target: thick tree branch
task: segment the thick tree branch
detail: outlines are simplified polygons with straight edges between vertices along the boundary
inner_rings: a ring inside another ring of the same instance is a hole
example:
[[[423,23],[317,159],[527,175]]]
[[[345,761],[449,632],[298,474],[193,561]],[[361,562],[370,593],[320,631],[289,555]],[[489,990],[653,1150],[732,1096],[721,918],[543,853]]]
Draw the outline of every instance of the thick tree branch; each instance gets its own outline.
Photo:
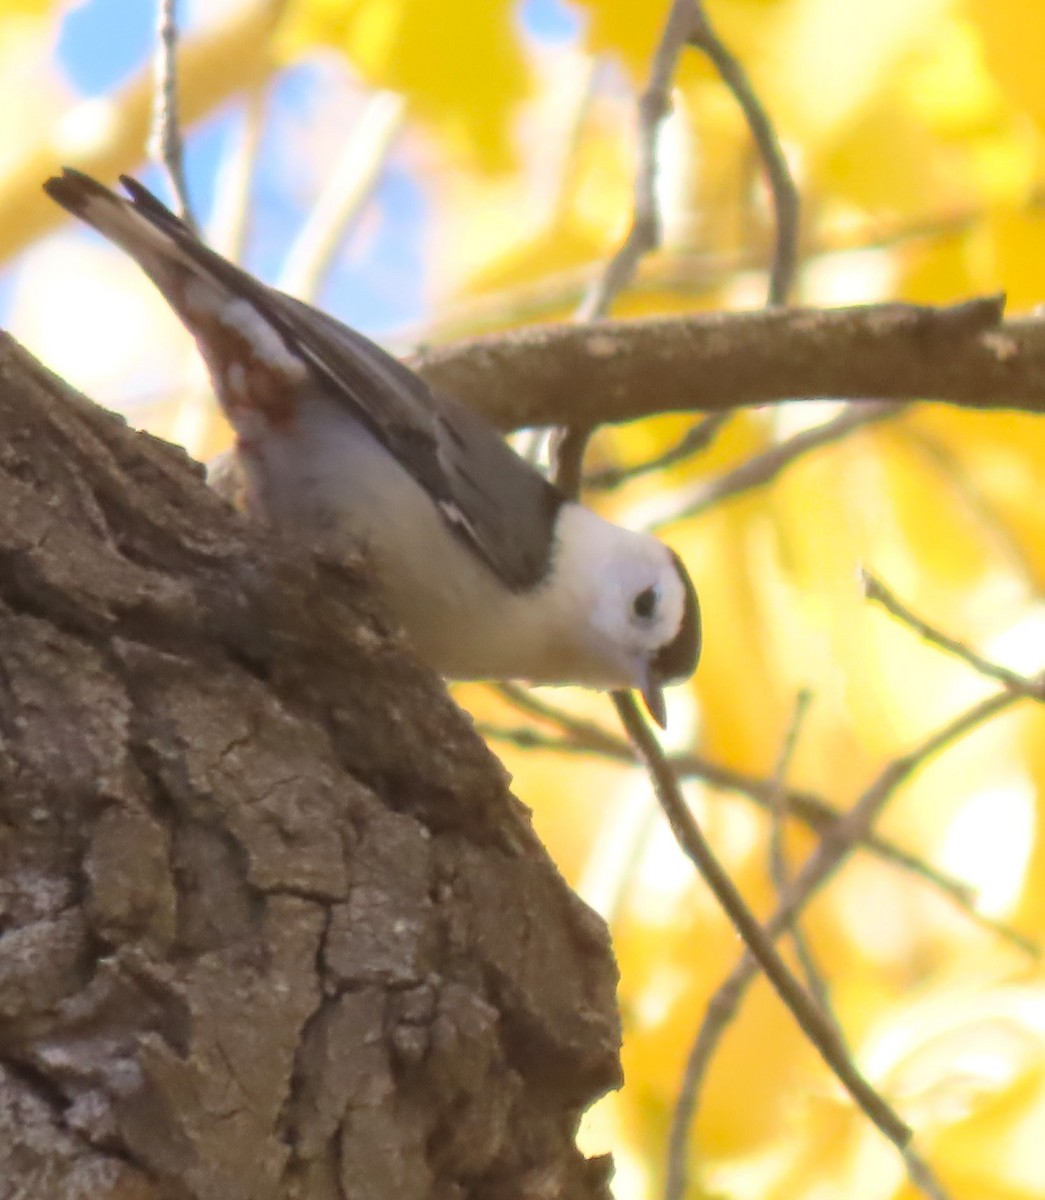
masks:
[[[1003,298],[983,297],[945,308],[895,303],[836,309],[787,308],[651,319],[533,327],[422,351],[412,361],[431,384],[452,392],[506,429],[573,421],[620,422],[662,412],[697,410],[715,412],[746,405],[779,403],[790,399],[939,400],[970,408],[1045,411],[1045,318],[1003,319]]]

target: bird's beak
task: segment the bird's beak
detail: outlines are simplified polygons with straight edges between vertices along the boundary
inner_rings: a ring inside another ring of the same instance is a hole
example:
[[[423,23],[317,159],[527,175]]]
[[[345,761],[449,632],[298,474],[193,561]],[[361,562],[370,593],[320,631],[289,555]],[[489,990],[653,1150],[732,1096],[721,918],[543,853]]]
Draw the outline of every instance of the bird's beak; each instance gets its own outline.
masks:
[[[640,691],[645,704],[650,716],[661,729],[665,729],[667,722],[666,706],[662,684],[651,665],[645,668]]]

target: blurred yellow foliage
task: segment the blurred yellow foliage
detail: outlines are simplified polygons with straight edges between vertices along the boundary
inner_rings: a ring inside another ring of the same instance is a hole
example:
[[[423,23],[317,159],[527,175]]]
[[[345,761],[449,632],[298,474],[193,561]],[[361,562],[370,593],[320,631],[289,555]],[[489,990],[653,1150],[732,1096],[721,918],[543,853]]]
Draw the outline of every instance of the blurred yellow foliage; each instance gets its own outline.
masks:
[[[35,17],[47,14],[57,6],[55,0],[1,0],[0,5],[0,21],[6,21],[23,16]]]
[[[1045,666],[1045,424],[1028,414],[980,414],[926,404],[797,461],[771,484],[669,525],[666,535],[689,563],[703,597],[706,645],[695,683],[674,693],[668,745],[759,778],[771,778],[801,688],[812,693],[788,781],[846,809],[894,757],[910,750],[994,687],[864,600],[856,572],[867,565],[933,624],[1027,675]],[[802,270],[796,297],[810,304],[900,299],[937,303],[1004,289],[1017,309],[1039,304],[1045,291],[1045,70],[1045,4],[1013,0],[708,0],[707,11],[745,67],[776,125],[803,195]],[[433,310],[426,336],[443,337],[569,315],[629,226],[635,144],[634,88],[643,86],[668,1],[560,0],[581,31],[569,45],[539,37],[541,5],[479,0],[288,0],[274,41],[256,32],[242,54],[302,64],[322,45],[345,57],[356,81],[405,93],[416,134],[401,157],[426,191]],[[929,882],[862,851],[811,907],[804,926],[859,1065],[916,1127],[919,1145],[956,1200],[1040,1200],[1045,1194],[1045,977],[1040,966],[962,914]],[[620,1200],[646,1200],[662,1185],[667,1134],[686,1056],[708,1000],[740,955],[740,943],[662,827],[643,774],[614,762],[505,746],[504,758],[540,832],[568,877],[610,917],[620,962],[626,1084],[589,1123],[590,1148],[618,1154]],[[917,1194],[895,1153],[852,1107],[767,986],[759,982],[723,1040],[697,1114],[691,1158],[692,1196],[901,1199]],[[762,302],[775,224],[755,151],[735,103],[697,52],[687,50],[659,147],[664,246],[646,260],[616,313],[666,313]],[[1045,939],[1045,714],[1026,703],[945,751],[899,789],[880,828],[884,836],[980,890],[983,912]],[[738,414],[705,453],[592,499],[623,521],[641,521],[651,500],[708,482],[824,418],[822,405]],[[686,792],[736,881],[761,915],[773,908],[767,817],[743,798],[691,780]],[[188,368],[146,423],[207,453],[222,439]],[[591,448],[591,468],[645,461],[673,446],[689,422],[677,416],[601,432]],[[61,366],[99,392],[115,384],[97,369],[101,350],[112,368],[111,319],[81,306],[77,330],[61,329]],[[48,323],[68,285],[37,262],[36,299],[13,318],[48,358]],[[480,722],[516,727],[523,719],[478,684],[459,691]],[[549,699],[613,728],[602,697],[564,692]],[[0,209],[17,224],[34,200],[0,176]],[[792,872],[816,845],[809,832],[789,826],[785,843]],[[12,13],[54,14],[51,4],[0,6],[0,58]],[[208,80],[185,75],[183,105],[195,114]],[[167,326],[135,339],[139,352],[171,341]]]
[[[512,6],[505,0],[391,0],[289,0],[277,38],[278,48],[289,57],[299,56],[315,45],[327,45],[342,51],[367,83],[406,93],[419,116],[434,123],[459,152],[467,153],[485,168],[506,168],[514,162],[511,132],[512,111],[527,92],[528,76],[526,61],[513,27]]]
[[[1045,81],[1041,69],[1041,47],[1045,38],[1045,8],[1038,4],[1029,4],[1016,0],[969,0],[969,11],[980,37],[985,61],[996,83],[1016,109],[1032,117],[1041,128],[1045,129]]]

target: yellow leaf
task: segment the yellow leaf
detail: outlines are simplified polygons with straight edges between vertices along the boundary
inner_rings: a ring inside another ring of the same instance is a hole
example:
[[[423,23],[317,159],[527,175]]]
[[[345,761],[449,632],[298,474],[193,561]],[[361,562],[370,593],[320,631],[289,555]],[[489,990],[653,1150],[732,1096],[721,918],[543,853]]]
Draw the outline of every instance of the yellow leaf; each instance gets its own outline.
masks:
[[[796,0],[780,9],[780,26],[763,70],[772,98],[772,112],[793,137],[800,138],[806,153],[814,152],[860,115],[892,81],[895,73],[923,43],[938,33],[940,20],[947,12],[950,0],[880,0],[872,5],[859,0]]]
[[[997,85],[1013,103],[1027,112],[1041,127],[1045,128],[1045,74],[1042,70],[1042,47],[1045,43],[1045,5],[1018,0],[967,0],[970,14],[980,35],[985,62]]]
[[[652,0],[646,3],[622,3],[618,0],[579,0],[578,7],[589,14],[590,20],[586,31],[585,42],[590,51],[597,54],[612,53],[619,55],[629,67],[636,79],[643,79],[648,75],[650,63],[670,6],[669,0]]]
[[[57,10],[62,6],[55,0],[0,0],[0,22],[5,22],[9,17],[37,16]]]
[[[627,989],[621,1000],[626,1022],[623,1057],[631,1126],[652,1164],[659,1162],[688,1051],[713,993],[736,963],[739,951],[735,933],[707,897],[692,889],[676,898],[674,919],[658,922],[631,917],[615,929],[615,945]],[[769,985],[762,979],[753,988],[721,1044],[706,1082],[694,1134],[700,1157],[738,1154],[749,1152],[772,1136],[794,1108],[793,1080],[814,1068],[816,1056]],[[757,1090],[736,1087],[736,1080],[759,1078]],[[750,873],[740,872],[737,883],[747,891]]]
[[[431,124],[456,152],[489,169],[505,169],[514,162],[510,123],[516,105],[529,91],[529,74],[514,21],[513,6],[505,0],[458,0],[452,5],[440,0],[293,0],[288,4],[277,42],[283,54],[294,57],[318,44],[332,46],[344,53],[367,82],[407,95],[415,112]]]
[[[1036,818],[1031,846],[1024,875],[1024,884],[1016,916],[1019,926],[1040,938],[1045,932],[1045,729],[1040,711],[1029,719],[1023,729],[1023,751],[1036,797]],[[1045,617],[1036,622],[1040,638],[1045,636]]]
[[[898,260],[898,274],[897,289],[898,297],[916,303],[947,303],[974,293],[991,290],[991,284],[984,284],[970,248],[971,237],[965,229],[940,234],[904,248]]]
[[[0,207],[6,218],[0,223],[0,261],[60,223],[64,215],[58,206],[45,200],[40,190],[41,181],[66,162],[102,180],[139,168],[149,129],[155,89],[151,68],[142,69],[122,90],[100,102],[93,99],[80,103],[60,117],[53,112],[55,88],[41,87],[38,71],[29,92],[14,67],[33,63],[29,47],[15,40],[14,46],[0,44]],[[238,93],[260,86],[273,72],[267,49],[277,0],[256,0],[238,7],[225,19],[200,34],[186,39],[178,49],[181,120],[186,127],[203,118]],[[48,137],[39,128],[46,115],[50,128]]]
[[[1009,308],[1017,312],[1039,304],[1043,294],[1041,263],[1045,254],[1045,221],[1039,213],[1008,211],[993,212],[985,231],[985,251],[992,252],[989,260],[998,286],[1004,286]]]
[[[841,134],[822,160],[816,163],[814,178],[834,199],[846,201],[866,210],[913,214],[924,212],[926,195],[932,195],[938,210],[954,209],[968,199],[963,179],[949,179],[937,142],[932,133],[895,91],[887,91],[876,97]]]
[[[920,407],[909,420],[921,438],[920,445],[927,465],[958,526],[989,544],[996,569],[1006,568],[1027,576],[1039,590],[1045,587],[1045,508],[1041,503],[1041,463],[1045,457],[1045,427],[1039,417],[1020,413],[973,413],[935,405]]]

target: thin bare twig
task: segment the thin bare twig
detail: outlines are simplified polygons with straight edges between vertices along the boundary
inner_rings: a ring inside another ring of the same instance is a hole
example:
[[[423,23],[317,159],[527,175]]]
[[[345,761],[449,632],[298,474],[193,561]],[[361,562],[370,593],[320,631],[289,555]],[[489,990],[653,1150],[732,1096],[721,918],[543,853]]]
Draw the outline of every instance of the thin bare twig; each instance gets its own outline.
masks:
[[[784,737],[771,780],[772,791],[771,812],[770,865],[774,883],[779,892],[787,889],[787,868],[783,837],[787,814],[787,778],[797,745],[798,735],[812,699],[812,693],[803,688],[796,698],[793,713]]]
[[[550,440],[549,448],[554,482],[561,492],[572,499],[579,495],[582,482],[583,461],[590,439],[596,428],[594,424],[580,423],[571,423],[555,430]]]
[[[911,448],[948,487],[963,510],[985,533],[1012,571],[1026,580],[1040,592],[1045,583],[1020,540],[992,498],[988,496],[980,480],[967,470],[959,455],[940,438],[919,427],[916,422],[906,422],[896,429],[898,440]]]
[[[394,341],[404,348],[422,343],[442,344],[466,332],[473,336],[482,331],[535,323],[578,304],[595,269],[589,264],[553,272],[528,284],[520,284],[447,303],[421,325],[404,327]],[[673,246],[658,258],[642,261],[628,288],[638,294],[671,292],[696,299],[719,291],[725,281],[764,266],[764,248],[751,246],[729,251]],[[799,243],[804,263],[854,251],[894,249],[915,242],[953,237],[969,230],[984,218],[984,213],[972,211],[931,220],[899,222],[891,226],[873,220],[862,227],[846,224],[837,230],[817,231]],[[1045,207],[1045,194],[1031,198],[1021,210],[1026,215],[1037,214]]]
[[[857,843],[854,839],[866,835],[880,812],[897,789],[927,761],[979,725],[1014,704],[1020,697],[1005,690],[965,711],[911,751],[891,761],[859,798],[853,808],[825,833],[820,844],[807,861],[763,930],[772,940],[791,927],[798,913],[832,876]],[[715,1049],[759,967],[747,952],[711,1000],[687,1064],[674,1114],[669,1142],[666,1200],[681,1200],[685,1190],[688,1137],[703,1081]],[[931,1195],[944,1195],[925,1166],[908,1145],[904,1147],[904,1156],[913,1179]]]
[[[731,470],[718,477],[675,492],[654,506],[643,522],[647,528],[652,529],[697,515],[734,496],[769,485],[789,466],[811,452],[839,442],[858,430],[898,415],[906,407],[892,402],[880,402],[872,404],[849,405],[841,412],[821,424],[800,431],[783,442],[745,460]]]
[[[830,1022],[825,1020],[819,1008],[790,971],[709,846],[683,798],[673,769],[647,726],[631,693],[617,692],[612,695],[620,719],[646,765],[659,800],[681,849],[697,868],[750,952],[814,1047],[866,1116],[902,1152],[911,1139],[911,1130],[858,1071]]]
[[[717,35],[709,22],[703,3],[697,3],[696,24],[689,43],[701,49],[713,63],[721,78],[740,106],[762,161],[772,193],[776,232],[767,304],[772,306],[785,305],[792,289],[798,260],[800,203],[798,191],[790,172],[774,128],[743,67]]]
[[[688,26],[688,43],[706,54],[741,108],[764,167],[773,198],[776,233],[767,298],[767,306],[785,305],[793,286],[798,259],[800,199],[774,128],[744,69],[716,33],[700,0],[693,0],[689,5],[676,5],[669,16],[655,62],[653,75],[641,109],[640,165],[636,176],[635,213],[630,233],[588,303],[603,306],[593,315],[604,315],[615,292],[632,280],[641,255],[659,246],[660,232],[654,189],[656,162],[654,157],[656,132],[667,109],[669,84],[680,52],[674,40]],[[677,446],[645,466],[634,468],[602,487],[611,487],[629,477],[663,468],[701,450],[709,444],[730,416],[722,411],[706,417],[689,431]],[[657,70],[667,65],[670,69],[666,77]],[[684,6],[689,13],[677,13]]]
[[[1011,706],[1021,698],[1017,693],[1004,691],[974,705],[921,743],[918,747],[891,761],[851,808],[822,833],[821,842],[795,880],[788,902],[781,905],[767,927],[775,934],[789,926],[793,916],[806,902],[811,894],[832,876],[842,862],[870,829],[881,810],[896,790],[926,762],[970,731]]]
[[[695,0],[673,0],[653,58],[648,84],[638,101],[638,129],[631,224],[625,239],[583,301],[575,314],[576,323],[585,324],[606,316],[615,297],[630,281],[641,258],[660,244],[661,222],[656,192],[658,131],[670,107],[670,89],[679,58],[688,40],[696,31],[697,12]],[[557,433],[552,445],[555,483],[569,496],[577,496],[582,480],[583,458],[597,422],[572,420]]]
[[[811,700],[811,693],[803,689],[797,697],[793,715],[783,743],[773,776],[773,802],[769,854],[771,876],[779,896],[785,896],[789,887],[788,871],[784,841],[784,833],[788,811],[787,775],[797,742],[798,734]],[[844,1041],[844,1034],[831,1006],[826,983],[803,931],[796,920],[791,929],[791,938],[810,993],[819,1005],[825,1017],[833,1023],[840,1041]]]
[[[565,738],[544,738],[531,729],[508,729],[486,726],[488,734],[528,749],[538,748],[561,753],[595,753],[623,763],[635,763],[635,747],[596,724],[577,717],[542,700],[516,684],[498,684],[493,689],[518,710],[556,727]],[[869,829],[859,846],[887,863],[924,881],[951,902],[972,922],[1033,958],[1040,958],[1043,949],[1037,942],[1005,923],[977,911],[975,890]],[[668,759],[680,779],[694,779],[719,790],[735,792],[770,812],[774,801],[774,783],[710,761],[697,754],[688,752],[673,755]],[[845,815],[817,794],[788,787],[786,795],[789,816],[821,835]]]
[[[157,45],[155,60],[155,84],[152,128],[149,139],[148,152],[166,171],[179,217],[193,230],[197,231],[197,224],[190,205],[184,167],[184,149],[179,118],[177,74],[177,47],[178,43],[177,0],[158,0]]]
[[[587,474],[584,479],[585,488],[591,490],[612,490],[629,481],[662,470],[700,454],[708,447],[730,414],[715,413],[699,420],[684,434],[676,444],[658,456],[630,466],[620,467],[614,466]]]
[[[657,164],[657,136],[661,123],[670,110],[670,90],[679,59],[687,41],[697,34],[699,15],[695,0],[673,0],[652,60],[649,81],[638,103],[638,127],[632,220],[628,234],[581,305],[576,315],[578,322],[588,322],[605,316],[617,294],[629,283],[641,258],[660,244],[661,224],[656,192]]]
[[[213,203],[207,219],[206,242],[236,264],[243,261],[249,229],[250,191],[261,143],[266,114],[267,92],[263,84],[249,88],[244,98],[244,109],[241,120],[231,136],[228,147],[222,155],[216,174]]]
[[[399,94],[385,91],[371,97],[348,138],[340,158],[286,257],[278,287],[302,299],[314,301],[338,246],[361,215],[381,177],[390,152],[403,125],[405,101]]]
[[[576,59],[571,58],[556,79],[557,99],[561,99],[560,115],[562,119],[550,145],[542,148],[541,165],[542,193],[538,202],[547,214],[543,223],[551,227],[561,220],[571,201],[580,170],[580,151],[603,65],[599,58],[578,52]]]
[[[214,200],[208,215],[205,242],[234,262],[241,262],[247,235],[250,181],[260,142],[263,122],[265,97],[264,85],[258,83],[247,90],[243,119],[231,136],[229,148],[221,157],[214,188]],[[172,439],[195,457],[206,454],[213,439],[216,405],[212,386],[201,360],[193,358],[189,383],[181,397],[171,431]]]
[[[944,633],[908,609],[885,584],[866,570],[861,569],[861,579],[867,599],[882,606],[890,614],[915,631],[919,637],[970,666],[977,673],[1000,682],[1014,694],[1045,703],[1045,671],[1033,678],[1029,678],[984,658],[962,642]]]
[[[648,84],[639,101],[639,125],[632,222],[626,238],[583,303],[577,315],[582,322],[605,316],[616,295],[630,282],[642,257],[660,245],[661,226],[656,194],[658,129],[670,109],[670,90],[681,54],[687,43],[704,51],[741,107],[762,160],[773,195],[777,232],[768,301],[772,306],[785,303],[794,281],[799,237],[799,197],[774,129],[742,66],[715,33],[700,0],[673,0],[652,63]]]

